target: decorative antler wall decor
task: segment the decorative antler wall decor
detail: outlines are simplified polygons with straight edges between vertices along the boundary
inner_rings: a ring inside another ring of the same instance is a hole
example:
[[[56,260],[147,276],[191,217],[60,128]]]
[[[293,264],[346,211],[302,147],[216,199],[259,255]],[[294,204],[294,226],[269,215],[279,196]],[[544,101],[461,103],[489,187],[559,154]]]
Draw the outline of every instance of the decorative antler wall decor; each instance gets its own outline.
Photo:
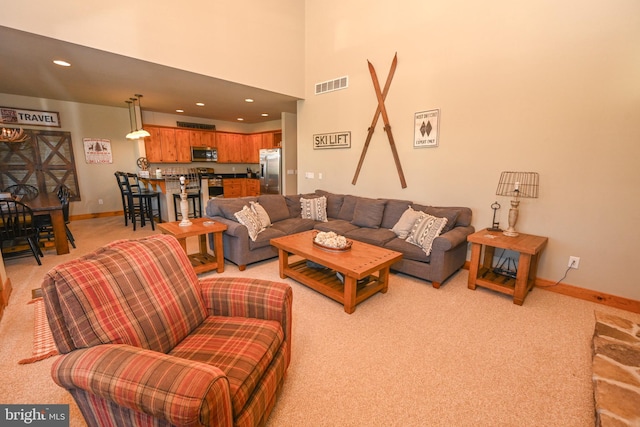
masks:
[[[407,186],[400,161],[392,134],[388,116],[384,103],[386,97],[397,66],[397,52],[394,56],[388,76],[383,91],[381,91],[375,69],[371,63],[367,61],[376,94],[378,105],[371,124],[369,128],[365,143],[352,183],[354,186],[356,183],[377,122],[380,115],[382,115],[384,124],[384,129],[387,134],[396,166],[400,179],[402,188],[406,188]]]
[[[22,128],[17,129],[7,128],[2,128],[0,135],[0,142],[17,143],[22,142],[28,139],[29,135],[24,133]]]

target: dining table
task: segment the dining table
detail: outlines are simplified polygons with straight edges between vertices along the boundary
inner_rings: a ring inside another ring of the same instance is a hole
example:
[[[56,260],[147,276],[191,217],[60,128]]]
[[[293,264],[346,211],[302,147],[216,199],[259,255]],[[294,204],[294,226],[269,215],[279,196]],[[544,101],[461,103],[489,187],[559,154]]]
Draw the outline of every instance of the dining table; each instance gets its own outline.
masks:
[[[62,204],[56,193],[47,193],[41,192],[36,196],[27,201],[22,202],[32,209],[34,216],[50,214],[54,237],[54,241],[57,255],[70,253],[69,244],[67,238]]]

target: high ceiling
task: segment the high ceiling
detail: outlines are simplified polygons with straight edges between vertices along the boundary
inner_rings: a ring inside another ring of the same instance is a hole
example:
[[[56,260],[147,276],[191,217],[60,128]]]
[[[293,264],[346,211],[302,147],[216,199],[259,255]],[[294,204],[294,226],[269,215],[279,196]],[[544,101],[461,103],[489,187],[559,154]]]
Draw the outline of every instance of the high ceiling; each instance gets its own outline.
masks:
[[[296,113],[296,98],[164,66],[0,26],[0,93],[126,108],[125,101],[137,94],[143,94],[142,103],[143,110],[172,114],[178,114],[175,109],[182,109],[185,116],[236,122],[239,117],[244,118],[243,123],[256,123],[280,119],[282,112]],[[61,67],[53,64],[53,59],[63,59],[71,63],[71,67]],[[255,99],[253,103],[244,102],[246,98]],[[200,101],[204,106],[195,106]]]

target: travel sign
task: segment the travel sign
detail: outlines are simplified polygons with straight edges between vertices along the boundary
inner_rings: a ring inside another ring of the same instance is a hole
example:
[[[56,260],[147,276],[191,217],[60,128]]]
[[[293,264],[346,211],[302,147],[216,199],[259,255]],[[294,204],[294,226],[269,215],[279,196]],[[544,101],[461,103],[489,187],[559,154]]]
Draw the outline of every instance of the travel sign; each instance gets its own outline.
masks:
[[[61,127],[58,112],[43,111],[11,108],[7,107],[0,107],[0,124],[19,125],[28,125],[54,127]]]

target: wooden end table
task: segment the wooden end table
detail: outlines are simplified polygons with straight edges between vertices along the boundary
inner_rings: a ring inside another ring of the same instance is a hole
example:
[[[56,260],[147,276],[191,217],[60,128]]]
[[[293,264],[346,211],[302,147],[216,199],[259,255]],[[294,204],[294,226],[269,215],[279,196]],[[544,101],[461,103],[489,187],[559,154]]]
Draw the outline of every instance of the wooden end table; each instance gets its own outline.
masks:
[[[388,289],[390,266],[402,258],[402,253],[356,241],[353,241],[351,249],[344,252],[329,251],[318,247],[313,244],[314,230],[271,239],[270,244],[279,250],[279,272],[281,278],[289,277],[305,285],[334,300],[343,304],[345,313],[354,313],[356,305],[378,292],[386,293]],[[298,255],[304,259],[289,263],[289,254]],[[307,266],[307,260],[317,263],[327,268],[316,268]],[[337,277],[336,272],[342,273],[344,279],[344,285]]]
[[[485,229],[467,236],[467,240],[472,243],[470,265],[468,281],[468,288],[474,290],[479,286],[487,288],[513,296],[513,304],[522,305],[527,294],[535,284],[538,261],[538,257],[548,242],[548,237],[537,236],[522,233],[514,237],[505,236],[500,232],[492,232]],[[519,252],[519,258],[517,274],[515,279],[511,277],[495,273],[492,266],[495,248],[499,248]],[[482,247],[484,247],[484,258],[481,266],[480,262]]]
[[[212,220],[208,218],[195,218],[190,220],[192,224],[188,226],[180,226],[180,221],[159,223],[157,227],[161,230],[163,234],[168,234],[176,237],[187,254],[196,273],[198,274],[216,269],[218,273],[222,273],[224,269],[223,232],[227,229],[226,225]],[[192,254],[187,253],[186,237],[199,236],[199,252]],[[214,256],[208,253],[207,246],[206,237],[208,233],[213,233],[214,243]]]

